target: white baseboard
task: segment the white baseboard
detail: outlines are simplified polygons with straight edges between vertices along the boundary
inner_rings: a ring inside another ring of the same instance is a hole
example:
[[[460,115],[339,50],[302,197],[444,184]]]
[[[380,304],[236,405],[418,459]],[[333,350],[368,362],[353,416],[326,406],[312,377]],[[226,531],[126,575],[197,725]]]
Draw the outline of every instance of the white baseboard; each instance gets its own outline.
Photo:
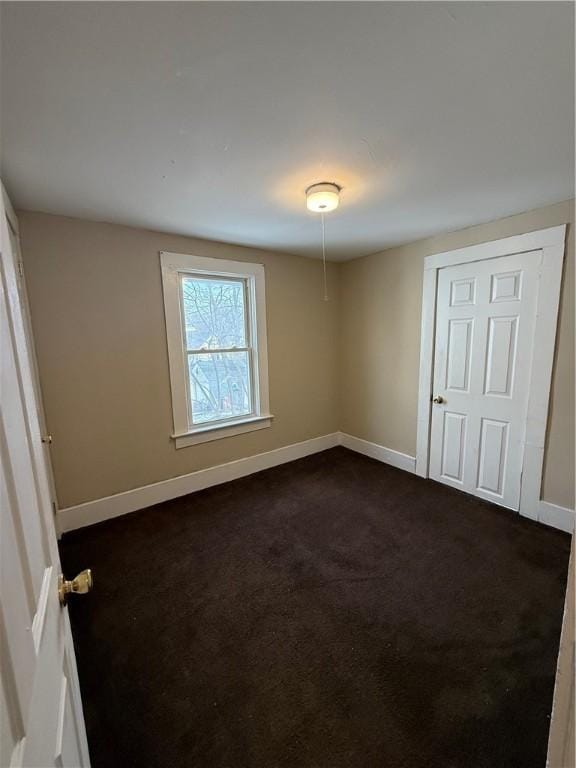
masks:
[[[341,445],[349,449],[411,473],[416,472],[416,458],[342,432],[336,432],[259,454],[173,478],[60,510],[57,517],[59,531],[63,533],[87,526],[235,479]],[[544,501],[539,501],[537,521],[573,534],[575,527],[575,511]]]
[[[194,472],[92,501],[59,510],[58,517],[59,530],[63,533],[109,519],[212,486],[219,484],[335,447],[340,444],[340,433],[332,433],[256,455]]]
[[[551,526],[564,531],[573,535],[575,528],[575,510],[563,507],[542,500],[539,502],[538,517],[538,522]]]
[[[403,470],[414,473],[416,466],[416,458],[412,456],[405,454],[345,433],[340,433],[340,443],[342,446]]]
[[[345,447],[401,469],[412,473],[416,473],[416,458],[385,447],[353,436],[345,433],[340,433],[340,444]],[[533,519],[541,523],[572,534],[575,530],[576,515],[574,510],[556,505],[546,501],[540,500],[537,505]]]

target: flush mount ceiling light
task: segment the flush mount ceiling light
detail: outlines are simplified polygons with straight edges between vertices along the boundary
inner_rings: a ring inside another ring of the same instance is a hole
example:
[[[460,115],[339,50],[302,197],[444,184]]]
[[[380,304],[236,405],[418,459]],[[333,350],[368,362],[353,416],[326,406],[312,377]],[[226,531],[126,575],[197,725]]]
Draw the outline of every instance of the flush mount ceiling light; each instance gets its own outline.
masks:
[[[338,207],[339,201],[340,188],[337,184],[324,182],[315,184],[307,188],[306,193],[306,201],[308,210],[318,213],[326,213],[334,210]]]
[[[322,236],[322,255],[324,279],[324,301],[328,301],[327,275],[325,237],[325,225],[324,214],[335,210],[339,204],[339,195],[341,190],[340,186],[334,183],[324,182],[312,185],[306,189],[306,204],[309,211],[321,214]]]

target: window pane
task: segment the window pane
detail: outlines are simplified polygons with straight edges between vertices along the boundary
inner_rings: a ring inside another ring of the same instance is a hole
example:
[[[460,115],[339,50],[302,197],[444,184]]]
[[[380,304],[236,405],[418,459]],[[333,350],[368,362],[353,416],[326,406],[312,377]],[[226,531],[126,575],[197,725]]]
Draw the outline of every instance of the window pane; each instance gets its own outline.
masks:
[[[188,355],[192,417],[193,424],[197,424],[252,414],[252,398],[251,394],[249,357],[247,352],[228,352],[226,353],[197,353]]]
[[[245,328],[244,280],[212,279],[187,276],[182,278],[182,287],[187,349],[214,349],[247,346]]]

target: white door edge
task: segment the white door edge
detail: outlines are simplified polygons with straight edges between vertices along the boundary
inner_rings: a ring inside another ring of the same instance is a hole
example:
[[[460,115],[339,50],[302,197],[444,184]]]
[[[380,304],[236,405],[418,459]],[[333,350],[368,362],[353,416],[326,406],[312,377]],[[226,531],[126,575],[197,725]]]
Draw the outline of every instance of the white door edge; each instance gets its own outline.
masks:
[[[417,428],[416,473],[424,478],[429,476],[431,417],[437,284],[439,270],[444,267],[542,249],[542,264],[539,276],[534,347],[539,350],[538,365],[531,364],[529,383],[529,396],[523,457],[520,503],[519,514],[538,520],[541,491],[547,421],[551,385],[567,226],[566,224],[428,256],[424,260]]]
[[[5,651],[2,658],[3,715],[0,760],[1,765],[89,767],[90,762],[72,639],[67,610],[59,601],[58,582],[61,567],[55,534],[52,501],[49,484],[47,458],[41,438],[39,388],[35,385],[33,351],[24,301],[25,287],[19,264],[19,254],[14,236],[19,228],[2,186],[0,192],[0,344],[2,355],[2,399],[0,407],[0,496],[2,556],[4,565],[0,588],[0,614]]]

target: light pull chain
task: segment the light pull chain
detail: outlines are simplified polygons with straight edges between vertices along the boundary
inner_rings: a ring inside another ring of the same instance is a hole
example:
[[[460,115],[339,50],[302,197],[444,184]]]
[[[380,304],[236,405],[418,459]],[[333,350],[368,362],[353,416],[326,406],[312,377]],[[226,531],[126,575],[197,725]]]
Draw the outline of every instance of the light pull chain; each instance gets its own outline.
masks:
[[[322,237],[322,249],[323,269],[324,291],[324,302],[329,300],[328,294],[327,279],[326,250],[325,249],[325,224],[324,213],[321,213]]]

